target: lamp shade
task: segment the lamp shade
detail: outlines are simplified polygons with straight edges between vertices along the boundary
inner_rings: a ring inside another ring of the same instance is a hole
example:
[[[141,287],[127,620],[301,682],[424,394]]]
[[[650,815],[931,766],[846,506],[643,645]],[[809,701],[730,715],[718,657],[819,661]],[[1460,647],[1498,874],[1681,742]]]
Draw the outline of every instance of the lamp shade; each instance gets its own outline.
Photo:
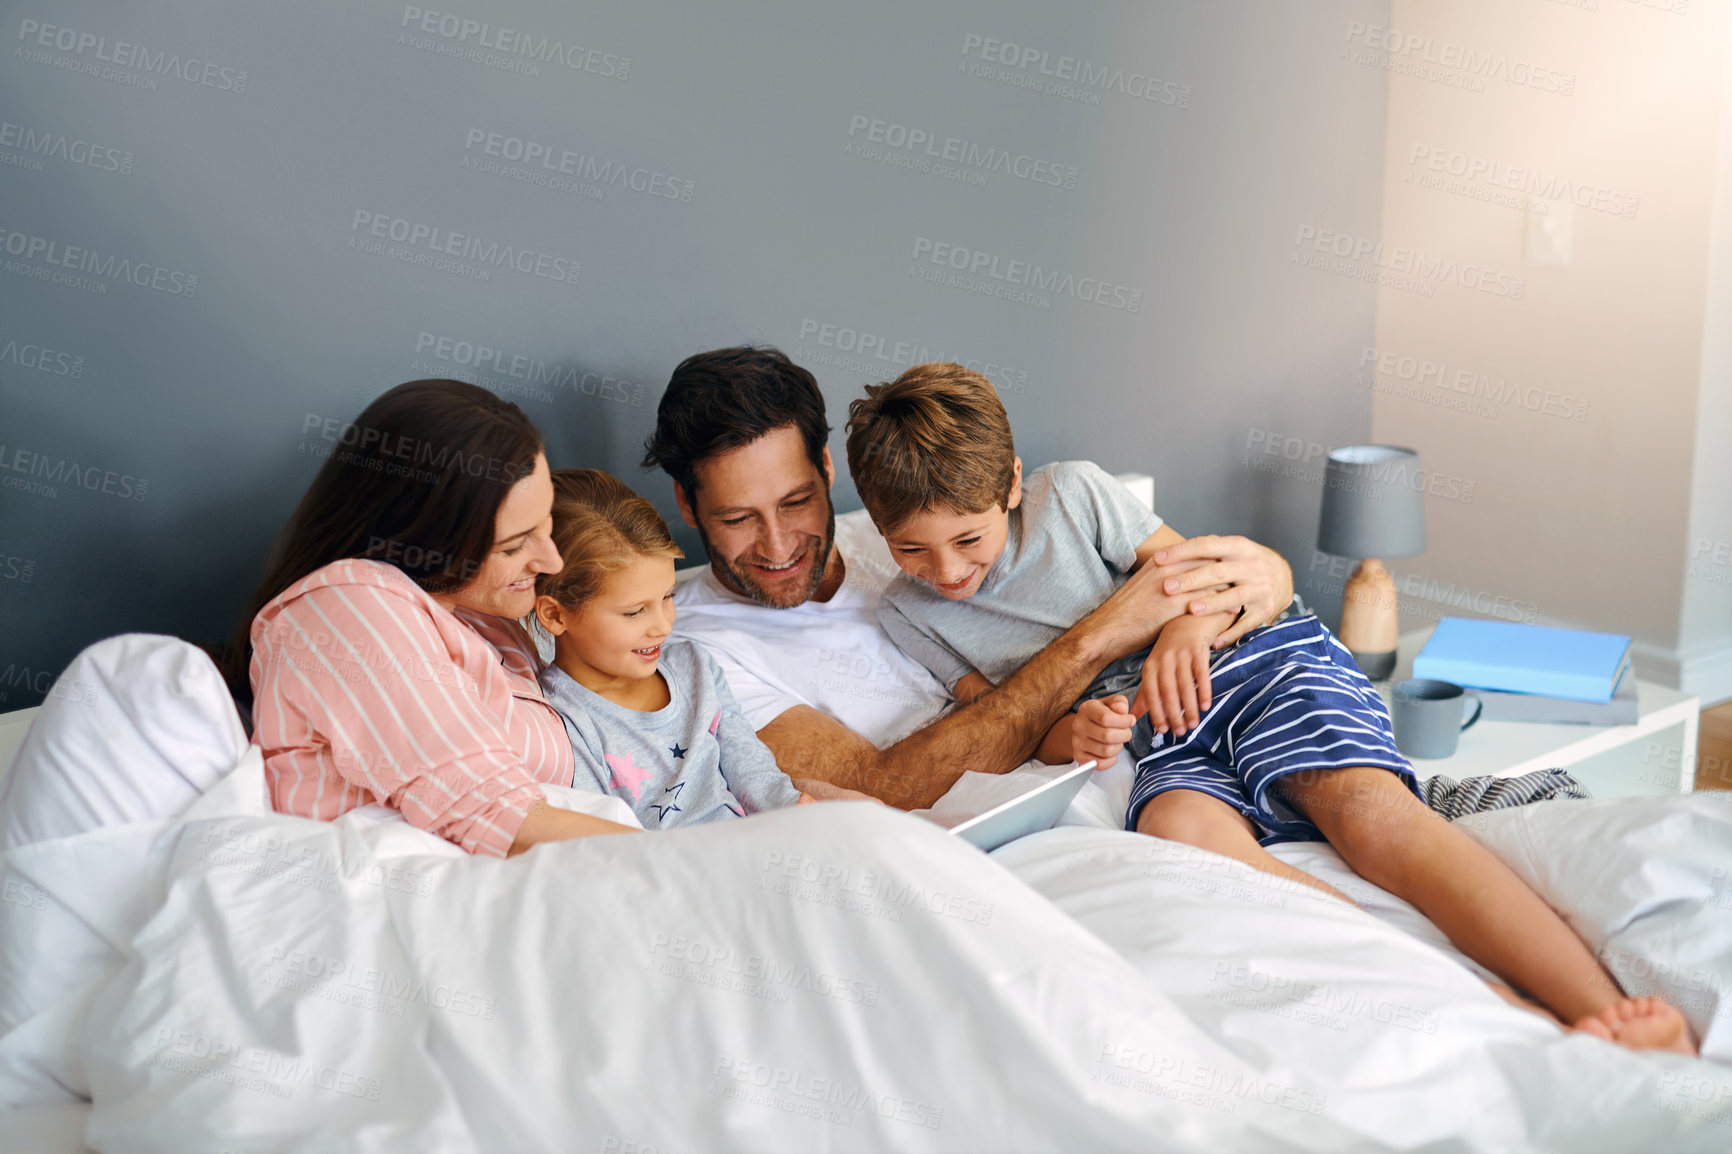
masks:
[[[1385,558],[1411,556],[1425,551],[1423,500],[1425,482],[1415,450],[1392,446],[1368,445],[1339,448],[1329,454],[1325,472],[1323,501],[1317,543],[1319,552],[1354,558]]]

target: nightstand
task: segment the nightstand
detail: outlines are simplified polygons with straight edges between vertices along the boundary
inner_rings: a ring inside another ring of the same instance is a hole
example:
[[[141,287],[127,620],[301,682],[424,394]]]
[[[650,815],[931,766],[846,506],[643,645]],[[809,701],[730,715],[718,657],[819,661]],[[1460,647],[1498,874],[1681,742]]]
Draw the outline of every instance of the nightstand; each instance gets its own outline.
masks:
[[[1598,798],[1688,792],[1693,789],[1700,713],[1700,699],[1654,683],[1638,680],[1639,719],[1635,725],[1605,726],[1482,721],[1463,733],[1455,755],[1444,759],[1413,759],[1414,770],[1421,779],[1440,774],[1457,779],[1488,775],[1509,777],[1547,768],[1566,768]],[[1391,682],[1375,683],[1387,705],[1392,681],[1411,677],[1413,658],[1431,635],[1434,626],[1401,634],[1397,667]]]

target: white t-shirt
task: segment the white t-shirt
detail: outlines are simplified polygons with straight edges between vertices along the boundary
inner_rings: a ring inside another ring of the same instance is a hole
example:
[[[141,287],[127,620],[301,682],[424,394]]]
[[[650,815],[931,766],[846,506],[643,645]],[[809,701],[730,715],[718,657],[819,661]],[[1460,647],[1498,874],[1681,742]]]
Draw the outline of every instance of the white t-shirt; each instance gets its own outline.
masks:
[[[835,542],[845,564],[845,579],[831,600],[782,609],[765,607],[729,591],[717,581],[708,566],[677,589],[675,635],[696,641],[719,663],[744,717],[759,730],[789,708],[805,704],[853,729],[877,746],[885,747],[931,722],[951,703],[945,688],[920,664],[899,651],[877,622],[882,591],[899,571],[864,510],[837,518]]]

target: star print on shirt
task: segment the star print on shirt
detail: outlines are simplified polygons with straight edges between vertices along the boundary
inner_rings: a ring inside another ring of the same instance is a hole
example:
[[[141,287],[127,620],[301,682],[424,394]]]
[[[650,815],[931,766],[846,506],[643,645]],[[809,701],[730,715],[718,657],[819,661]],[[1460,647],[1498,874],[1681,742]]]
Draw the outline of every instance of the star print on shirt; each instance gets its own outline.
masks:
[[[636,766],[630,753],[622,757],[611,754],[604,754],[604,761],[613,772],[609,788],[624,788],[630,791],[634,803],[640,799],[644,781],[651,777],[652,773],[650,769]]]
[[[668,816],[672,813],[683,811],[679,805],[665,803],[659,804],[651,804],[648,808],[657,811],[658,823],[665,822]],[[677,799],[683,789],[684,781],[673,786],[664,788],[664,798],[670,794]]]
[[[683,759],[687,750],[676,742],[675,746],[671,747],[670,751],[673,757],[677,759]]]

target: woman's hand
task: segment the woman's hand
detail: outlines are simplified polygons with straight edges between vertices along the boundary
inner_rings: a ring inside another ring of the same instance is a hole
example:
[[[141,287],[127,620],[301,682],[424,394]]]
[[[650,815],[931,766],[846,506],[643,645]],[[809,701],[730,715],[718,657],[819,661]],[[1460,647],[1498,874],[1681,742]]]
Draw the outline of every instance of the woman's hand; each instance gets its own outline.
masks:
[[[1293,601],[1292,570],[1277,552],[1242,537],[1203,536],[1191,538],[1156,552],[1151,559],[1161,575],[1163,592],[1174,596],[1205,591],[1191,600],[1186,608],[1193,617],[1222,613],[1238,619],[1213,640],[1213,648],[1220,649],[1236,642],[1248,632],[1270,621]],[[1196,568],[1169,574],[1162,571],[1196,560],[1212,562]],[[1150,681],[1145,678],[1145,695]]]

